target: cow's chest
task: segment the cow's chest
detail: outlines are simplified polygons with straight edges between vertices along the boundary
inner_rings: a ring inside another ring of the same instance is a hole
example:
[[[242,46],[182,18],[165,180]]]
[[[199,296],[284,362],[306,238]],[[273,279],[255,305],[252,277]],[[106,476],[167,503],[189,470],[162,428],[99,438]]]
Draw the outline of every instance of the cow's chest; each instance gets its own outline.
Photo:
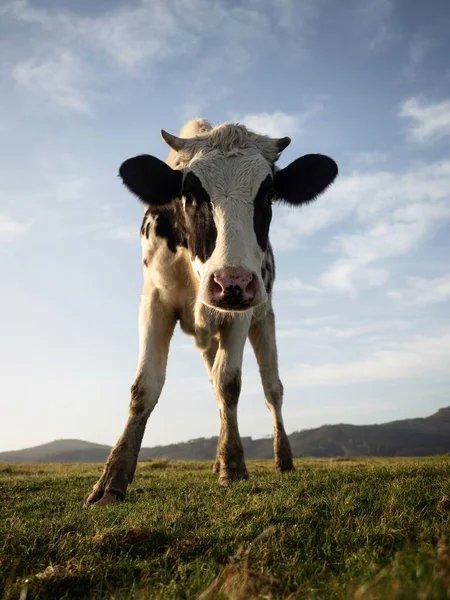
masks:
[[[172,307],[179,319],[183,321],[186,332],[193,330],[194,314],[194,305],[198,287],[198,283],[192,269],[187,250],[183,247],[179,247],[173,252],[164,238],[150,233],[149,237],[141,236],[143,255],[144,279],[146,285],[153,289],[158,289],[160,298],[166,306]]]

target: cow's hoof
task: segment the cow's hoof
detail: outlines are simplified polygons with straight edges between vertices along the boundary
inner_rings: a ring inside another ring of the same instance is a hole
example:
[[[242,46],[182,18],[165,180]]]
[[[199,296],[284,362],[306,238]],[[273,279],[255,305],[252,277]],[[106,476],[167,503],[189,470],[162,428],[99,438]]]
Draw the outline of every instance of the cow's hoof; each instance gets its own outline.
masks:
[[[294,471],[295,469],[292,458],[290,457],[288,458],[281,459],[281,458],[276,459],[275,464],[276,471],[283,473],[285,472]]]
[[[117,503],[124,498],[120,498],[116,493],[100,490],[94,490],[87,499],[85,503],[85,507],[97,507],[104,506]]]
[[[219,479],[219,483],[226,486],[236,481],[249,479],[249,475],[246,468],[242,468],[238,469],[228,469],[221,472]]]

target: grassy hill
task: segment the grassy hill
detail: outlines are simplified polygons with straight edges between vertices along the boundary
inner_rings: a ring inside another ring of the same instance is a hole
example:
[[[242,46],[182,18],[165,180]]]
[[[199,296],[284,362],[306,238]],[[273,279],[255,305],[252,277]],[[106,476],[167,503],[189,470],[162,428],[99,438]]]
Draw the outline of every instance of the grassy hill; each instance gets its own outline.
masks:
[[[219,486],[208,462],[155,461],[138,464],[135,480],[124,504],[96,509],[83,509],[82,502],[99,473],[98,465],[0,465],[0,599],[39,598],[141,599],[251,600],[260,598],[294,600],[442,600],[450,598],[450,499],[442,497],[450,492],[450,457],[435,457],[418,459],[304,459],[296,462],[297,471],[282,476],[273,472],[273,463],[249,461],[250,479],[226,488]]]
[[[427,456],[450,453],[450,407],[445,407],[429,417],[401,420],[382,424],[358,426],[345,424],[333,425],[325,425],[321,427],[292,433],[290,439],[294,457],[313,457],[396,456]],[[103,462],[108,456],[111,447],[78,440],[58,440],[47,444],[23,450],[0,453],[0,461],[12,463],[31,462]],[[217,437],[196,439],[181,443],[142,449],[140,453],[140,460],[167,458],[181,460],[214,460],[217,446]],[[273,457],[272,442],[271,438],[253,439],[246,436],[243,440],[246,457],[252,459],[264,459]]]

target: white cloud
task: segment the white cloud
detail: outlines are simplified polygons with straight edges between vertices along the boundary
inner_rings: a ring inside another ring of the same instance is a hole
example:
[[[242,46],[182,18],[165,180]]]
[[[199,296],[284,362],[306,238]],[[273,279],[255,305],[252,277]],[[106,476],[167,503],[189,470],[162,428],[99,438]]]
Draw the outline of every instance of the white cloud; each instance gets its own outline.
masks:
[[[77,18],[72,14],[70,25],[86,42],[108,54],[118,63],[127,68],[131,68],[149,60],[158,60],[182,53],[190,47],[191,52],[197,43],[195,35],[202,24],[189,17],[189,11],[186,12],[186,18],[184,35],[182,35],[179,10],[176,3],[151,2],[143,0],[133,6],[125,5],[95,18],[89,17]],[[195,12],[201,3],[197,1],[191,4]]]
[[[343,235],[336,238],[334,246],[340,251],[342,257],[337,261],[320,277],[320,281],[324,286],[343,291],[353,291],[357,283],[370,287],[380,286],[387,282],[388,275],[386,270],[380,267],[373,267],[372,263],[395,256],[400,256],[406,254],[425,238],[430,228],[434,215],[425,215],[423,220],[402,220],[395,211],[390,218],[382,219],[362,233]],[[450,213],[443,207],[443,211],[449,219]]]
[[[261,59],[262,52],[268,52],[278,47],[280,34],[292,36],[298,50],[299,42],[311,30],[311,21],[317,14],[314,4],[308,0],[296,3],[289,0],[269,0],[263,3],[248,0],[237,5],[231,5],[224,0],[142,0],[113,7],[94,16],[87,16],[65,9],[50,10],[33,6],[26,0],[14,0],[6,3],[0,10],[1,14],[42,29],[44,34],[34,46],[41,57],[39,65],[35,60],[23,61],[16,69],[21,80],[33,81],[33,87],[45,92],[60,104],[82,113],[89,112],[85,93],[88,85],[74,80],[72,64],[70,79],[58,73],[56,84],[46,76],[55,66],[53,57],[44,54],[49,47],[63,54],[69,54],[90,77],[90,83],[98,87],[102,77],[111,78],[123,73],[137,75],[145,64],[147,68],[174,57],[189,56],[190,60],[183,72],[184,81],[180,83],[186,90],[195,89],[194,93],[188,95],[183,112],[190,118],[197,112],[227,93],[227,84],[213,89],[210,82],[219,73],[223,82],[237,73],[249,69],[255,60]],[[105,59],[115,61],[115,71],[101,66]],[[209,82],[200,91],[196,83],[202,82],[205,77]],[[295,18],[295,30],[290,26]]]
[[[15,240],[25,234],[30,227],[30,223],[23,223],[16,220],[4,214],[0,214],[0,242],[10,242]]]
[[[50,13],[49,13],[44,10],[37,9],[32,7],[27,0],[11,0],[4,3],[2,7],[0,7],[0,14],[10,15],[21,21],[32,23],[37,23],[44,27],[52,26],[53,22],[53,18]]]
[[[320,293],[323,291],[318,287],[310,284],[304,283],[298,276],[293,278],[284,280],[277,281],[276,286],[277,291],[284,292],[298,293],[299,292],[313,292]]]
[[[141,0],[132,5],[120,6],[94,17],[86,17],[67,10],[50,11],[43,8],[35,8],[26,0],[16,0],[7,4],[2,11],[20,21],[37,24],[46,30],[47,35],[52,34],[64,48],[82,42],[109,55],[118,63],[126,67],[132,67],[148,59],[165,57],[183,52],[188,43],[192,45],[193,41],[188,34],[186,37],[181,36],[180,21],[183,11],[182,3]],[[184,11],[186,34],[192,33],[191,26],[196,24],[195,14],[205,0],[196,0],[190,4],[192,11]],[[200,21],[198,27],[202,26]]]
[[[339,234],[331,240],[327,250],[337,255],[336,259],[320,277],[319,282],[322,287],[338,291],[353,292],[360,287],[381,286],[387,281],[388,273],[384,266],[377,263],[392,257],[405,255],[419,245],[438,227],[450,219],[450,161],[442,161],[400,172],[378,171],[371,173],[355,173],[346,177],[340,177],[330,190],[312,205],[296,209],[277,207],[274,217],[274,247],[282,250],[298,247],[299,241],[333,225],[346,221],[354,229],[349,233]]]
[[[280,11],[279,0],[273,0],[263,7],[249,0],[240,6],[230,6],[226,1],[192,0],[139,0],[131,5],[120,6],[94,17],[86,17],[67,10],[51,11],[34,8],[25,0],[7,3],[2,12],[18,20],[37,24],[52,32],[63,41],[74,42],[82,40],[90,46],[107,54],[125,68],[132,68],[149,60],[153,61],[183,55],[187,52],[193,57],[201,44],[207,40],[210,47],[218,48],[226,44],[227,53],[223,65],[233,61],[236,68],[243,63],[252,62],[252,45],[255,41],[276,42],[276,37],[271,30],[275,27],[285,28],[294,6],[286,0],[284,9]],[[302,16],[316,14],[308,2],[302,2]]]
[[[343,292],[355,293],[357,287],[376,287],[384,285],[388,278],[388,274],[385,269],[379,268],[368,267],[366,261],[361,261],[356,258],[346,260],[346,259],[339,260],[329,269],[320,276],[320,282],[325,288]]]
[[[444,302],[450,299],[450,274],[446,274],[435,278],[427,278],[411,277],[407,279],[408,287],[402,290],[393,290],[388,292],[387,296],[395,300],[398,300],[407,304],[411,304],[419,306],[424,306]]]
[[[284,384],[292,388],[317,387],[326,387],[367,382],[398,380],[404,379],[415,380],[430,378],[437,379],[448,378],[450,373],[450,333],[446,332],[440,336],[433,337],[415,336],[400,343],[394,343],[386,344],[384,348],[375,351],[368,357],[364,359],[315,365],[301,364],[294,370],[284,374]]]
[[[13,75],[17,82],[31,92],[36,93],[45,97],[54,103],[66,109],[85,115],[91,115],[91,110],[83,94],[80,90],[84,81],[83,67],[69,51],[65,51],[60,56],[40,62],[35,59],[18,63],[14,68]]]
[[[408,136],[415,141],[420,142],[425,142],[432,139],[439,139],[450,134],[450,100],[446,100],[432,104],[427,104],[418,98],[414,97],[405,101],[400,108],[399,116],[410,121],[409,125],[406,130]]]
[[[410,330],[412,326],[411,322],[404,320],[390,320],[386,321],[379,321],[372,323],[360,324],[350,327],[336,327],[327,325],[323,326],[316,324],[315,327],[307,326],[302,326],[301,323],[294,324],[288,328],[280,327],[277,333],[277,337],[281,339],[293,339],[297,338],[321,340],[325,342],[351,339],[357,341],[365,341],[373,334],[385,334],[394,331],[405,331]],[[370,341],[374,341],[371,336]]]
[[[294,114],[288,114],[281,111],[248,114],[241,117],[233,117],[233,121],[239,122],[245,125],[250,129],[258,133],[270,136],[275,138],[279,137],[297,135],[303,133],[306,124],[318,113],[324,108],[320,102],[316,105],[311,107],[302,112]]]
[[[389,258],[406,254],[425,239],[435,221],[430,218],[424,222],[414,221],[410,223],[406,222],[394,221],[390,223],[380,223],[368,230],[364,234],[342,235],[339,239],[342,257],[332,264],[319,278],[320,283],[326,288],[330,288],[338,291],[355,292],[358,287],[376,287],[384,285],[388,279],[388,270],[382,267],[373,266],[374,262]],[[442,218],[450,218],[450,211],[442,211]]]

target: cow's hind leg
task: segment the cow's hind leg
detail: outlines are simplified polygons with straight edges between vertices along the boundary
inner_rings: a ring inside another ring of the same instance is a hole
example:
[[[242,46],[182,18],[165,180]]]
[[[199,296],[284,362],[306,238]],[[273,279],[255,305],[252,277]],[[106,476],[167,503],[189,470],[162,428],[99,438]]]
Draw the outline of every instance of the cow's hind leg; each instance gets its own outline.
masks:
[[[215,394],[219,405],[220,421],[220,434],[215,468],[219,469],[219,483],[226,484],[235,480],[249,478],[245,463],[243,447],[238,428],[237,409],[241,386],[241,376],[243,352],[248,333],[249,323],[236,319],[229,323],[222,325],[219,336],[219,344],[212,371],[212,378]]]
[[[160,302],[158,292],[154,291],[147,295],[142,295],[139,314],[139,341],[140,349],[136,376],[131,389],[131,396],[128,419],[121,437],[109,455],[103,473],[87,499],[86,505],[101,505],[113,503],[124,498],[128,485],[132,482],[147,421],[158,400],[164,384],[169,346],[175,325],[174,313]]]
[[[249,336],[259,367],[267,406],[271,411],[274,429],[274,450],[276,469],[282,472],[294,469],[291,447],[284,428],[282,416],[283,386],[279,378],[277,353],[275,333],[275,319],[274,314],[271,309],[263,319],[256,322],[250,327]]]

